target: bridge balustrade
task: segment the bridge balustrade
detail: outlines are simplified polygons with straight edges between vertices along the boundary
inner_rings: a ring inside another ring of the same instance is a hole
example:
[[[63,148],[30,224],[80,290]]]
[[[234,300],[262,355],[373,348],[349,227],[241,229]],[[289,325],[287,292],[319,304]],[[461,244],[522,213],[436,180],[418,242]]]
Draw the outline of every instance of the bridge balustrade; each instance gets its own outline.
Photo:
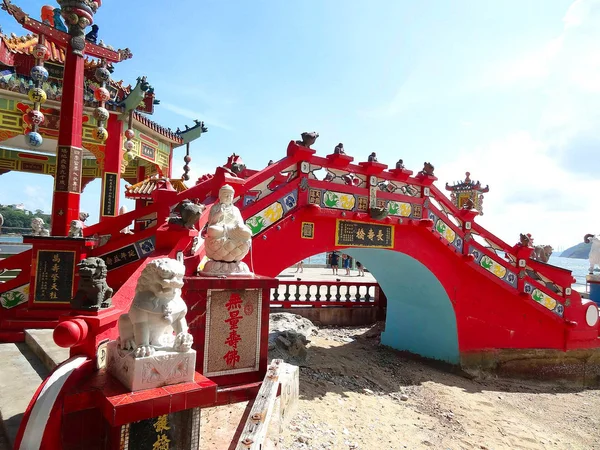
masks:
[[[379,307],[381,290],[378,283],[370,282],[354,283],[356,282],[282,280],[279,287],[271,290],[271,306],[287,308],[300,307],[313,307],[317,308],[338,306],[351,308],[364,307]]]

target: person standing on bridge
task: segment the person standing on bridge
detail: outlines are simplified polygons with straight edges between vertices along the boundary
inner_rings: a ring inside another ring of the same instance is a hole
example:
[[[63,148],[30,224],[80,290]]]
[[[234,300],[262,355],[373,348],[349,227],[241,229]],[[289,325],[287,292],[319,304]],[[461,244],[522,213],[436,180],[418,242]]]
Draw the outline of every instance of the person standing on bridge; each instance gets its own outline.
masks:
[[[350,267],[351,259],[348,255],[344,254],[342,254],[342,257],[343,267],[346,271],[346,276],[351,276]]]
[[[331,253],[330,261],[331,267],[333,271],[333,275],[337,275],[338,274],[339,260],[339,255],[336,250]]]
[[[358,275],[356,276],[360,276],[364,277],[365,276],[364,271],[364,267],[360,261],[357,261],[356,264],[356,266],[358,270]]]

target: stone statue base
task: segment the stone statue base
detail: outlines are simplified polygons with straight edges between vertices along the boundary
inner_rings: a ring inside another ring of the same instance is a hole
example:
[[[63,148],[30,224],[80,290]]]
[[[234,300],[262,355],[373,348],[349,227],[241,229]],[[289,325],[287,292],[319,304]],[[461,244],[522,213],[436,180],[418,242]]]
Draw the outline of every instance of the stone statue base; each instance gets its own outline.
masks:
[[[157,349],[153,356],[135,358],[131,352],[120,349],[116,341],[111,341],[108,345],[107,353],[108,357],[107,368],[108,372],[130,390],[135,391],[194,381],[196,358],[196,351],[192,349],[186,352],[175,352],[169,349],[165,350]]]
[[[242,262],[222,262],[210,260],[205,263],[203,270],[199,272],[200,276],[212,277],[225,276],[235,276],[254,277],[254,274],[249,269],[246,263]]]

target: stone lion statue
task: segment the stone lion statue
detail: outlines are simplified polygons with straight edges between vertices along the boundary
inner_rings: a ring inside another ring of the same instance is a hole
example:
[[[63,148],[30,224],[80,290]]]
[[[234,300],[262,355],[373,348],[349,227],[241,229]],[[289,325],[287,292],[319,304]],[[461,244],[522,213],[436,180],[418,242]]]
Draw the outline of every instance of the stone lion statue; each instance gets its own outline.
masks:
[[[549,245],[535,245],[532,253],[531,258],[540,262],[547,263],[549,259],[553,252],[553,248]]]
[[[32,236],[48,236],[50,235],[49,231],[44,228],[45,223],[43,219],[38,217],[31,219]]]
[[[82,221],[78,220],[72,220],[70,224],[70,228],[69,230],[68,237],[77,238],[83,237],[83,231],[84,225]]]
[[[185,352],[191,349],[193,338],[188,332],[188,328],[186,320],[187,307],[181,296],[185,267],[179,261],[167,258],[161,258],[149,262],[142,272],[138,281],[134,298],[128,313],[120,316],[118,323],[119,335],[118,346],[124,350],[132,350],[136,358],[149,356],[153,355],[156,349],[162,349],[170,351]],[[173,342],[173,330],[176,335]]]
[[[309,148],[314,144],[319,135],[317,132],[303,132],[301,135],[301,140],[297,140],[295,144]]]
[[[110,307],[113,291],[108,285],[106,281],[107,273],[107,267],[103,259],[96,257],[89,257],[78,263],[79,273],[79,282],[78,289],[74,297],[71,301],[71,307],[75,309],[85,309],[96,310]]]

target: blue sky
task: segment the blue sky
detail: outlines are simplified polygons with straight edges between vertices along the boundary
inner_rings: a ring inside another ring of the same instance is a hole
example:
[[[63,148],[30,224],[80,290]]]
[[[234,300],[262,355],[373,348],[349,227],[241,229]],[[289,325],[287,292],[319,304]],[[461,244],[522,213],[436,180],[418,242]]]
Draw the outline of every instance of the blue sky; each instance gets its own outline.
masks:
[[[517,241],[519,232],[531,232],[538,242],[567,247],[580,241],[585,233],[600,231],[594,224],[600,221],[593,202],[599,189],[598,170],[600,68],[599,31],[600,0],[504,0],[500,2],[475,0],[375,1],[371,2],[307,0],[301,2],[267,1],[184,1],[174,2],[105,0],[96,17],[100,39],[115,47],[130,47],[135,58],[118,65],[113,77],[133,83],[138,76],[146,75],[161,102],[152,119],[172,128],[192,123],[192,117],[204,120],[210,131],[192,145],[192,178],[214,170],[232,152],[240,153],[249,167],[258,168],[285,155],[286,144],[305,130],[321,133],[315,147],[321,155],[330,153],[339,141],[358,162],[375,150],[380,161],[393,165],[399,157],[416,173],[426,159],[434,164],[440,185],[462,179],[466,170],[491,188],[485,199],[482,224],[511,244]],[[52,179],[21,174],[0,176],[0,203],[23,201],[28,208],[50,210]],[[82,195],[82,208],[97,218],[100,184],[97,180]],[[42,5],[48,2],[13,0],[37,18]],[[5,32],[20,32],[16,23],[3,12],[2,27]],[[27,185],[18,196],[7,193],[17,180]],[[175,175],[181,171],[183,151],[175,154]]]

